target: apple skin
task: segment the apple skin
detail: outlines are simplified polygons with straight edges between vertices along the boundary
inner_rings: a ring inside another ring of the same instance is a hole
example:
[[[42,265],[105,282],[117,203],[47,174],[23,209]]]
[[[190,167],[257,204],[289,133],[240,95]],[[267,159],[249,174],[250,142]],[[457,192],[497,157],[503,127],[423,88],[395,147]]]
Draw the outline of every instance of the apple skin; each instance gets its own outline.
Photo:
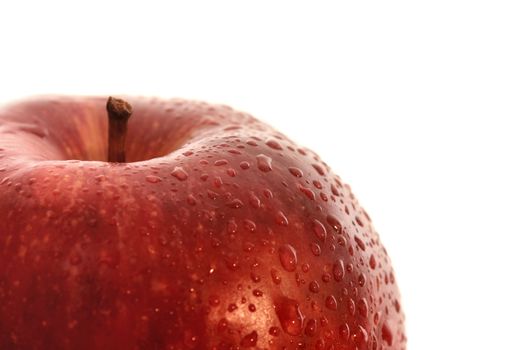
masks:
[[[127,140],[128,163],[106,163],[107,123],[104,98],[47,96],[15,103],[0,109],[0,349],[361,349],[405,350],[404,317],[390,260],[369,219],[350,190],[314,152],[299,147],[285,136],[247,114],[226,107],[193,101],[126,98],[134,107]]]

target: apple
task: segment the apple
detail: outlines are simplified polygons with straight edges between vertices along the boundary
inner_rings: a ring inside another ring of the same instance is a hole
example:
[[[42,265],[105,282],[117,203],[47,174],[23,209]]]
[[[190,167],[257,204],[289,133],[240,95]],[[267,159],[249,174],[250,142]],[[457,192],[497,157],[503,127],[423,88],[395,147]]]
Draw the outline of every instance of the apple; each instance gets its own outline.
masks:
[[[50,96],[17,102],[0,109],[0,349],[365,349],[400,350],[406,347],[403,313],[391,263],[365,210],[360,206],[351,189],[313,152],[297,145],[287,137],[249,115],[224,106],[178,99],[168,100],[129,97],[127,101],[97,97],[70,97]]]

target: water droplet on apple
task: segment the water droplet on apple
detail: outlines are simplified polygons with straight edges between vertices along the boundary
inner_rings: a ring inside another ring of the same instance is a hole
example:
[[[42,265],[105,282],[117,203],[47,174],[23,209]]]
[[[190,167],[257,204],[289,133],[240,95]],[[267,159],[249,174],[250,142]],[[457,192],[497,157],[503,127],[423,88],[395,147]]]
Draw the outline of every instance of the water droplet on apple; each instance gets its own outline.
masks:
[[[189,205],[194,206],[196,203],[196,198],[191,194],[187,196],[186,200]]]
[[[279,285],[281,282],[281,278],[278,274],[277,270],[275,269],[271,269],[271,273],[272,281],[277,285]]]
[[[217,328],[220,333],[222,333],[226,331],[228,327],[228,321],[226,319],[222,318],[223,319],[220,319],[218,323]]]
[[[329,214],[326,219],[327,219],[328,224],[333,228],[336,233],[340,234],[342,226],[338,219],[333,216]]]
[[[365,243],[357,236],[354,236],[354,239],[358,246],[361,250],[365,251],[366,249]]]
[[[220,300],[218,296],[214,295],[211,295],[209,298],[209,305],[215,307],[219,305],[220,304]]]
[[[152,175],[150,175],[146,176],[147,183],[148,182],[153,183],[157,183],[162,181],[160,177]]]
[[[291,245],[287,244],[283,245],[279,248],[279,256],[281,264],[286,271],[291,272],[295,271],[296,270],[297,262],[297,258],[296,251]]]
[[[215,167],[216,166],[220,166],[228,164],[228,161],[225,159],[221,159],[214,162]]]
[[[249,195],[249,202],[252,207],[256,209],[260,208],[261,204],[261,202],[259,198],[254,194],[256,193],[250,192]]]
[[[269,139],[266,141],[266,145],[273,149],[277,150],[281,150],[283,149],[281,145],[274,139]]]
[[[326,297],[325,301],[325,305],[328,309],[332,310],[336,310],[338,306],[337,303],[337,301],[333,295],[330,295]]]
[[[263,292],[261,290],[257,289],[256,289],[255,290],[254,289],[252,293],[255,297],[259,297],[263,296]]]
[[[348,301],[348,310],[350,315],[353,316],[355,315],[356,307],[354,300],[351,298],[349,298]]]
[[[263,154],[260,154],[256,156],[257,162],[258,169],[264,172],[268,172],[272,170],[272,159],[269,157]]]
[[[249,162],[245,161],[241,161],[239,165],[241,169],[246,170],[250,168],[250,166]]]
[[[337,196],[341,195],[340,194],[337,188],[332,183],[331,188],[332,194],[337,197]]]
[[[264,196],[269,199],[273,198],[273,194],[271,190],[269,189],[264,189],[263,192]]]
[[[275,327],[270,327],[269,332],[269,334],[275,337],[276,337],[280,334],[280,330],[279,328],[274,326]]]
[[[325,227],[319,220],[315,219],[314,218],[313,225],[313,230],[318,239],[324,242],[326,240],[327,232]]]
[[[276,215],[276,223],[279,225],[284,226],[288,226],[288,220],[287,218],[282,211],[278,211]]]
[[[314,319],[309,319],[306,324],[305,331],[304,330],[305,334],[306,335],[311,337],[315,335],[317,331],[317,321]]]
[[[370,257],[369,261],[369,265],[373,271],[375,269],[377,265],[376,260],[374,255],[372,254]]]
[[[324,176],[325,174],[325,172],[323,168],[318,164],[312,164],[312,167],[317,171],[319,175]]]
[[[254,331],[249,334],[243,337],[241,341],[241,347],[247,348],[250,347],[254,347],[257,345],[258,335],[256,331]]]
[[[247,219],[246,218],[243,222],[244,227],[247,231],[251,232],[255,232],[257,227],[255,223],[251,220]]]
[[[318,282],[316,281],[311,281],[309,285],[309,290],[313,293],[318,293],[320,291],[320,287]]]
[[[392,346],[393,342],[393,333],[390,325],[388,320],[386,320],[383,324],[381,330],[381,336],[383,341],[385,342],[390,346]]]
[[[368,303],[366,299],[364,298],[362,298],[358,300],[357,305],[357,310],[360,315],[365,318],[368,316]]]
[[[366,276],[362,273],[360,273],[358,277],[358,282],[359,286],[363,287],[366,283]]]
[[[227,173],[230,177],[234,177],[236,176],[236,172],[235,169],[231,168],[230,168],[228,169],[227,169],[226,173],[227,171]]]
[[[352,339],[355,344],[359,350],[366,349],[367,349],[368,338],[368,334],[366,330],[360,325],[358,325],[356,332],[352,335]]]
[[[312,252],[315,256],[319,256],[321,253],[321,248],[318,244],[314,243],[311,243],[310,247]]]
[[[299,169],[295,167],[289,167],[288,169],[290,173],[294,176],[298,178],[301,178],[303,176],[303,172]]]
[[[233,199],[233,200],[227,203],[226,205],[231,208],[236,209],[243,207],[243,202],[239,199]]]
[[[345,341],[348,341],[350,336],[350,330],[348,325],[345,321],[339,328],[339,334],[341,338]]]
[[[249,304],[248,308],[250,312],[255,312],[256,310],[256,306],[253,304]]]
[[[274,306],[276,306],[275,310],[281,324],[282,329],[288,334],[294,336],[299,336],[302,332],[304,320],[304,316],[300,310],[298,302],[292,299],[284,297]]]
[[[334,265],[333,268],[333,272],[334,280],[338,282],[339,282],[344,278],[345,272],[343,261],[339,259]]]
[[[175,177],[179,180],[181,181],[185,181],[188,177],[188,175],[187,173],[183,168],[179,167],[175,167],[171,173],[171,175]]]
[[[311,200],[315,200],[315,193],[310,189],[300,184],[297,185],[297,186],[300,191],[308,198]]]

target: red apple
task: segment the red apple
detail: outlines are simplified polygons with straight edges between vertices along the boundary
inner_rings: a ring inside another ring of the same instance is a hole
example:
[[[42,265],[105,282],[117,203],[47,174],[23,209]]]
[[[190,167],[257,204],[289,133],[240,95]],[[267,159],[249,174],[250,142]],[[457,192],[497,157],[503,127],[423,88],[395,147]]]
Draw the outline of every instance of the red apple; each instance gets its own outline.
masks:
[[[404,317],[391,263],[365,211],[360,207],[349,186],[344,184],[314,152],[300,147],[280,133],[247,114],[226,107],[191,101],[129,98],[134,110],[125,145],[127,162],[107,162],[108,124],[104,98],[48,97],[19,102],[0,109],[0,349],[374,349],[405,350]]]

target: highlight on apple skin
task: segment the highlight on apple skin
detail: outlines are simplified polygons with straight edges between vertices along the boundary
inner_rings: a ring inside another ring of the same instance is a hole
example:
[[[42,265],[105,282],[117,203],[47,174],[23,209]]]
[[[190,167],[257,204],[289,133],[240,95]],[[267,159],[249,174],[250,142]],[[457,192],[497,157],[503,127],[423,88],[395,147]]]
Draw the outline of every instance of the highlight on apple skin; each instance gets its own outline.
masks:
[[[391,262],[365,210],[360,206],[352,191],[314,152],[301,147],[271,127],[245,113],[223,106],[179,99],[125,98],[134,109],[121,143],[125,149],[125,161],[108,161],[108,133],[107,98],[50,96],[21,101],[0,108],[0,349],[296,349],[405,350],[404,316]]]

